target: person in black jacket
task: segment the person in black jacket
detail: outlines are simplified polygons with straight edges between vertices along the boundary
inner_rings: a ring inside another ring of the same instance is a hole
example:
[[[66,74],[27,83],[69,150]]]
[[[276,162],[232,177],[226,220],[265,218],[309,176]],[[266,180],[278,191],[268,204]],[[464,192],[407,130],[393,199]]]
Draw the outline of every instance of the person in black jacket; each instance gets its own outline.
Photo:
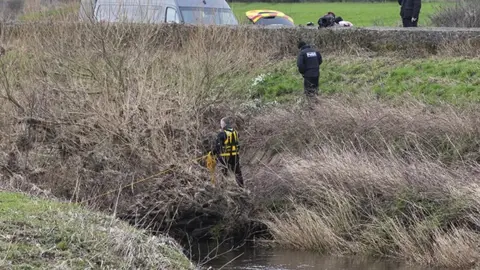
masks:
[[[398,2],[401,7],[400,15],[402,19],[403,25],[405,27],[417,27],[418,25],[418,21],[421,8],[421,0],[398,0]]]
[[[323,28],[330,27],[334,26],[336,22],[336,18],[334,13],[333,12],[329,12],[323,16],[319,18],[318,22],[319,28]]]
[[[220,122],[222,130],[218,134],[216,140],[215,146],[212,153],[218,157],[217,160],[222,166],[222,171],[225,177],[228,175],[228,170],[234,172],[236,181],[239,186],[243,187],[244,185],[242,173],[240,168],[239,145],[238,134],[236,130],[231,127],[231,120],[227,117],[222,118]]]
[[[304,79],[304,91],[308,98],[318,94],[318,88],[320,71],[319,70],[320,66],[322,63],[322,57],[319,51],[312,48],[303,41],[301,41],[297,44],[300,51],[297,58],[297,64],[298,70],[302,75]]]

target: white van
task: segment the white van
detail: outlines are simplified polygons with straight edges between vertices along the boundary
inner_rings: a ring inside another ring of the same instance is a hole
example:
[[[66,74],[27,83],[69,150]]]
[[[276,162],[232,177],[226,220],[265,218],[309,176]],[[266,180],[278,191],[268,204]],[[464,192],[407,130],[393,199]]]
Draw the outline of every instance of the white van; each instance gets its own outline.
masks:
[[[101,22],[125,22],[148,23],[174,23],[197,24],[234,25],[239,24],[226,0],[81,0],[79,15],[80,21]]]

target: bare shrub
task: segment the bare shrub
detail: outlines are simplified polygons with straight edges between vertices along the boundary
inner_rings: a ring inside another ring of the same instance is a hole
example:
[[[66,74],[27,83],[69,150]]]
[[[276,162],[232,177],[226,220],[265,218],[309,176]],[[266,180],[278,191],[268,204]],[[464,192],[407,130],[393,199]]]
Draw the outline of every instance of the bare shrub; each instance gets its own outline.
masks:
[[[212,224],[224,219],[226,228],[218,228],[219,233],[233,225],[240,226],[239,217],[248,222],[249,207],[242,195],[219,193],[217,188],[198,198],[209,181],[210,176],[197,160],[210,149],[203,142],[217,129],[219,119],[228,114],[235,115],[234,108],[241,102],[243,83],[241,79],[251,73],[251,68],[269,57],[264,50],[252,51],[255,40],[245,39],[241,33],[235,37],[222,29],[198,28],[183,37],[160,27],[140,27],[132,25],[71,25],[67,27],[54,24],[48,29],[37,25],[25,26],[18,35],[25,37],[13,54],[7,54],[2,63],[5,71],[3,81],[8,86],[4,98],[9,101],[2,108],[2,119],[6,122],[2,144],[5,181],[21,174],[23,179],[57,196],[78,202],[84,201],[101,209],[113,211],[133,223],[155,231],[162,230],[180,234],[179,228],[191,230],[182,225],[192,219],[198,219],[199,210],[208,214],[216,211],[221,217],[213,217],[210,224],[200,222],[199,235],[208,234]],[[133,182],[151,176],[150,181],[133,185]],[[19,180],[11,183],[16,188],[26,187]],[[212,204],[212,200],[223,201],[222,207]],[[237,213],[231,210],[240,205]],[[129,189],[119,189],[130,184]],[[206,208],[205,203],[210,204],[212,208]],[[184,212],[176,214],[178,209]]]
[[[457,0],[454,4],[448,3],[443,5],[434,15],[430,16],[432,23],[437,26],[442,27],[463,27],[467,28],[480,27],[480,2],[473,0]]]

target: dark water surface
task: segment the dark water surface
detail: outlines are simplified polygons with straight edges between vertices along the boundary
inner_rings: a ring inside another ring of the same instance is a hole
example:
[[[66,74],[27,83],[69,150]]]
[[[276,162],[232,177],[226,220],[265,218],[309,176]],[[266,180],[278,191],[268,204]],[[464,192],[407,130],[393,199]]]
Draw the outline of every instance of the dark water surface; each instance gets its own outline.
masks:
[[[322,270],[408,270],[428,270],[433,269],[385,259],[368,259],[360,257],[327,256],[312,252],[262,248],[244,247],[218,256],[202,265],[206,268],[230,270],[234,269],[239,270],[255,270],[259,269],[272,270],[306,269],[311,270],[315,269]],[[202,248],[196,252],[197,262],[206,261],[210,258],[215,256],[215,250],[208,256],[209,250],[205,247]],[[223,250],[217,253],[218,255],[227,251]]]

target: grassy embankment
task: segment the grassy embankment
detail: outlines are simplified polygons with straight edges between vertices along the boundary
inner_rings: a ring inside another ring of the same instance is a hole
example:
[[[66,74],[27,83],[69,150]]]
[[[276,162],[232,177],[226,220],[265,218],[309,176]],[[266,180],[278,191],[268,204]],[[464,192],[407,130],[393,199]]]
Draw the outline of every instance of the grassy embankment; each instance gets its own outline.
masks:
[[[327,94],[346,93],[357,93],[368,92],[384,98],[397,98],[406,94],[410,95],[421,101],[429,104],[445,102],[458,105],[480,102],[480,92],[478,88],[480,84],[479,76],[480,71],[478,59],[452,58],[404,59],[378,58],[374,59],[358,57],[342,57],[325,55],[325,63],[321,67],[321,74],[320,85],[322,92]],[[295,60],[286,60],[264,69],[263,73],[259,74],[257,81],[250,89],[252,97],[261,97],[266,101],[289,102],[299,96],[297,91],[303,87],[302,81],[297,70]]]
[[[129,26],[111,27],[55,24],[51,26],[25,25],[4,34],[7,53],[2,59],[2,98],[7,101],[0,111],[0,139],[2,178],[15,188],[27,189],[37,186],[59,197],[79,201],[113,190],[168,168],[169,172],[124,190],[93,199],[91,204],[155,232],[164,231],[178,237],[213,237],[248,236],[260,229],[278,244],[292,248],[317,250],[326,253],[349,253],[399,257],[416,263],[465,268],[476,264],[478,258],[480,198],[478,194],[480,146],[478,94],[470,89],[478,85],[478,56],[463,61],[455,51],[439,46],[437,52],[443,57],[419,55],[420,60],[404,59],[401,53],[377,51],[376,58],[362,57],[363,48],[323,48],[324,58],[321,102],[310,111],[297,101],[303,94],[293,64],[295,42],[284,31],[274,32],[264,40],[252,37],[251,30],[218,28],[189,30],[176,26],[134,28]],[[235,115],[243,144],[243,168],[250,195],[238,190],[230,177],[214,187],[210,185],[208,171],[190,159],[205,152],[204,142],[218,126],[218,119],[227,114]],[[253,79],[266,72],[274,74],[263,83],[252,87]],[[284,42],[269,42],[275,34]],[[271,103],[275,97],[285,104]]]
[[[249,10],[258,9],[270,9],[282,11],[293,18],[295,24],[305,25],[309,22],[313,22],[316,24],[319,18],[329,11],[333,11],[337,16],[341,16],[343,19],[351,22],[356,26],[400,26],[401,22],[399,14],[400,10],[399,4],[394,2],[380,3],[237,3],[235,2],[230,5],[239,21],[246,22],[245,12]],[[424,26],[429,25],[430,20],[427,16],[431,15],[440,4],[427,2],[422,4],[421,16],[419,22],[419,26]]]
[[[166,237],[153,237],[113,217],[93,212],[71,204],[35,198],[17,193],[0,191],[0,268],[5,269],[82,269],[91,268],[114,269],[130,269],[134,268],[153,269],[195,269],[174,240]]]

